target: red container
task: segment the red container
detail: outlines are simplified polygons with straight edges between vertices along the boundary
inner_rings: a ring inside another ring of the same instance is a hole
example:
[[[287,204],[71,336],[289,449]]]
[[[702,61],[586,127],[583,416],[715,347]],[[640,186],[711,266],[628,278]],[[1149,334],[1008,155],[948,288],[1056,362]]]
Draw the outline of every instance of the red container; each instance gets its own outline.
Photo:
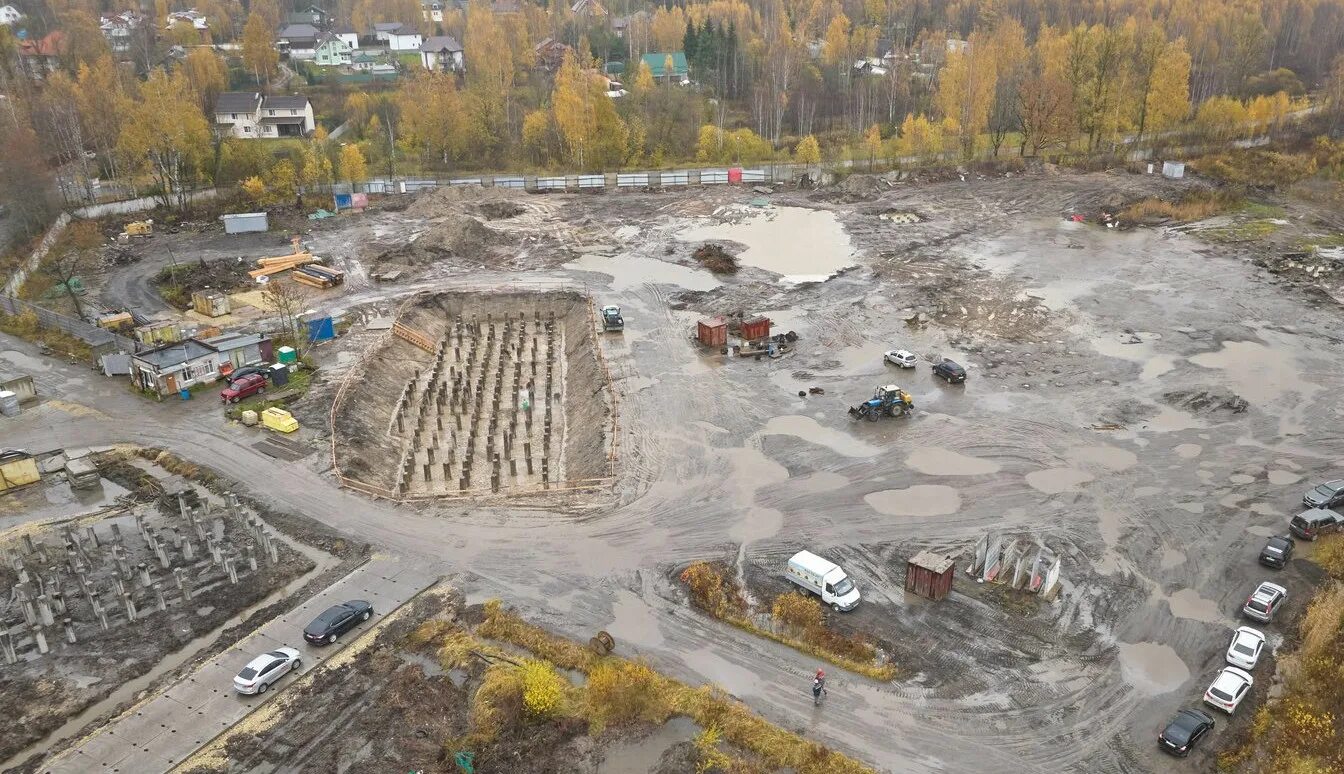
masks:
[[[699,321],[697,327],[697,339],[701,344],[709,347],[718,348],[726,346],[728,326],[726,321],[721,317],[717,317]]]
[[[741,329],[741,338],[746,341],[756,341],[770,337],[771,321],[765,317],[756,317],[742,322]]]
[[[729,183],[738,183],[742,182],[742,169],[737,167],[728,168],[728,179]]]

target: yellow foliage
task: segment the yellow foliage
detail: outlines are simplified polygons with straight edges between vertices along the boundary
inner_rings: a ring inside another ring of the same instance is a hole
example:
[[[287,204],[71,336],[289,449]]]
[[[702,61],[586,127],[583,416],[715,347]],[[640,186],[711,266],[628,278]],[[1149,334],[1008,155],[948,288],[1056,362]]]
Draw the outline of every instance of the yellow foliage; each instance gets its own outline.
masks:
[[[694,738],[693,743],[696,753],[696,771],[700,774],[714,770],[726,771],[732,766],[732,758],[718,748],[722,734],[715,728],[711,727],[705,729]]]
[[[1314,562],[1320,566],[1336,579],[1344,580],[1344,535],[1339,534],[1322,537],[1315,545],[1312,557]]]
[[[807,632],[822,625],[822,608],[815,598],[798,591],[792,591],[776,597],[772,606],[772,617],[777,623],[799,632]]]
[[[597,664],[588,675],[586,686],[589,717],[593,732],[597,733],[607,725],[638,722],[660,724],[666,721],[672,711],[668,698],[671,692],[671,681],[657,673],[644,663],[619,660],[606,660]]]
[[[818,164],[821,160],[820,147],[814,135],[809,134],[799,141],[795,149],[795,160],[800,163],[807,164]]]
[[[524,661],[522,669],[523,695],[523,707],[529,718],[544,720],[552,718],[560,713],[564,705],[566,691],[569,685],[565,678],[559,675],[549,663],[534,659]]]
[[[493,739],[503,731],[515,729],[522,717],[524,684],[522,671],[503,664],[491,667],[486,673],[472,700],[471,725],[474,733],[486,740]]]

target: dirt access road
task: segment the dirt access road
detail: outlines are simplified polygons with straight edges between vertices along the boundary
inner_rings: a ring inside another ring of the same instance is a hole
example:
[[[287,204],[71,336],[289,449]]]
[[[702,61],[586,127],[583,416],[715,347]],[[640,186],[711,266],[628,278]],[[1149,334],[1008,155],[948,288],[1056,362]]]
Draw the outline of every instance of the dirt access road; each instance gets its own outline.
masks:
[[[562,510],[448,507],[395,508],[334,489],[322,474],[322,455],[287,465],[252,451],[253,434],[173,403],[149,406],[112,383],[53,365],[62,401],[27,412],[6,428],[18,444],[32,448],[123,441],[159,445],[252,485],[282,506],[352,532],[390,552],[432,559],[467,590],[470,602],[499,595],[544,625],[583,639],[605,627],[622,648],[689,682],[717,682],[767,716],[893,772],[961,771],[993,765],[1033,772],[1166,770],[1151,740],[1166,713],[1195,703],[1220,662],[1241,599],[1264,574],[1252,562],[1264,536],[1282,531],[1307,482],[1336,472],[1344,457],[1340,424],[1339,313],[1264,280],[1257,269],[1184,236],[1156,231],[1118,233],[1062,221],[1061,214],[1119,191],[1131,196],[1161,184],[1136,176],[1065,176],[902,187],[857,205],[812,202],[795,193],[775,200],[833,212],[835,217],[777,209],[763,228],[750,213],[712,215],[747,191],[564,198],[561,207],[607,234],[610,248],[562,267],[497,274],[477,266],[437,265],[415,285],[582,286],[626,311],[626,332],[604,339],[621,400],[620,477],[612,501]],[[737,555],[750,573],[775,573],[780,558],[802,546],[844,559],[869,601],[854,620],[888,631],[935,630],[903,679],[885,686],[832,671],[829,703],[818,712],[806,691],[814,660],[708,620],[687,608],[670,578],[686,561]],[[1064,594],[1025,621],[972,594],[932,607],[906,600],[900,588],[903,558],[923,547],[965,551],[991,527],[1033,537],[1065,555]],[[702,310],[764,312],[804,337],[795,355],[777,361],[725,361],[696,351],[687,335]],[[763,249],[731,280],[678,264],[697,243],[677,240],[691,230]],[[919,411],[907,420],[853,424],[844,410],[889,381],[913,392]],[[966,386],[933,380],[926,364],[902,373],[881,364],[880,351],[893,346],[955,357],[970,368]],[[754,266],[776,259],[782,274],[815,274],[849,262],[857,265],[825,283],[789,284]],[[1298,606],[1310,591],[1300,559],[1284,578]],[[912,225],[878,217],[889,210],[914,211],[925,219]],[[388,298],[409,288],[359,291],[351,303]],[[1254,698],[1263,698],[1269,671],[1261,666]],[[929,324],[911,329],[903,320],[920,310]],[[1277,647],[1288,623],[1265,627]],[[798,398],[811,385],[825,395]]]

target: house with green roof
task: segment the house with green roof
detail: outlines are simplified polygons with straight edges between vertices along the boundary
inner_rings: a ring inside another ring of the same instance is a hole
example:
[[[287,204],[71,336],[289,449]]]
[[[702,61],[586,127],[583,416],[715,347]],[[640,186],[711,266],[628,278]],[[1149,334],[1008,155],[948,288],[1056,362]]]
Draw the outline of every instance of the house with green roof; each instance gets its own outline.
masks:
[[[689,70],[685,53],[681,51],[673,52],[651,53],[642,56],[642,62],[648,66],[655,80],[680,83],[688,80]]]

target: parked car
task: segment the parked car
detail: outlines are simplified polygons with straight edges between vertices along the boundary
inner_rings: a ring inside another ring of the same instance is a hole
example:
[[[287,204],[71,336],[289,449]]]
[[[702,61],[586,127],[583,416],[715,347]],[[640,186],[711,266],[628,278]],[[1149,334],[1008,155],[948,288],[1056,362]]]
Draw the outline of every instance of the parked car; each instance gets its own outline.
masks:
[[[839,566],[808,551],[800,551],[788,560],[785,577],[803,589],[821,598],[822,603],[837,611],[850,611],[860,602],[860,594],[853,582]]]
[[[1266,639],[1263,633],[1255,629],[1243,626],[1236,629],[1226,654],[1226,660],[1229,664],[1249,671],[1254,669],[1265,645]]]
[[[353,628],[356,624],[369,619],[373,611],[370,603],[362,600],[352,600],[332,606],[319,615],[305,628],[303,634],[306,641],[316,644],[334,644],[339,636]]]
[[[1309,508],[1332,508],[1337,506],[1344,505],[1344,478],[1323,483],[1306,492],[1303,498],[1303,504]]]
[[[1344,525],[1344,518],[1334,511],[1324,508],[1309,508],[1291,519],[1289,527],[1291,533],[1303,539],[1310,541],[1316,540],[1320,535],[1340,530]]]
[[[1295,545],[1293,540],[1287,536],[1274,536],[1269,538],[1259,555],[1258,559],[1261,564],[1281,570],[1291,558]]]
[[[901,349],[897,349],[884,352],[884,361],[903,368],[912,368],[916,367],[917,361],[917,356],[908,351]]]
[[[260,365],[262,366],[245,366],[236,369],[224,377],[227,383],[231,383],[246,376],[255,375],[267,376],[268,366]]]
[[[233,680],[235,690],[239,693],[248,695],[265,693],[269,687],[287,673],[297,671],[301,665],[301,654],[296,650],[285,646],[259,656],[249,662]]]
[[[1200,739],[1215,726],[1215,721],[1211,716],[1200,710],[1182,708],[1158,736],[1159,747],[1170,754],[1180,757],[1185,757]]]
[[[223,403],[237,403],[244,398],[249,397],[255,394],[264,393],[267,383],[264,376],[257,374],[251,374],[236,379],[225,389],[220,394]]]
[[[965,381],[966,377],[966,371],[961,365],[949,359],[944,359],[933,366],[933,373],[943,378],[949,383],[960,383]]]
[[[1270,622],[1281,605],[1286,600],[1288,593],[1285,587],[1266,581],[1261,583],[1248,598],[1243,608],[1243,614],[1248,617],[1266,623]]]
[[[1254,681],[1251,675],[1242,669],[1232,666],[1228,666],[1223,668],[1217,677],[1207,690],[1204,696],[1204,702],[1231,715],[1248,693]]]

